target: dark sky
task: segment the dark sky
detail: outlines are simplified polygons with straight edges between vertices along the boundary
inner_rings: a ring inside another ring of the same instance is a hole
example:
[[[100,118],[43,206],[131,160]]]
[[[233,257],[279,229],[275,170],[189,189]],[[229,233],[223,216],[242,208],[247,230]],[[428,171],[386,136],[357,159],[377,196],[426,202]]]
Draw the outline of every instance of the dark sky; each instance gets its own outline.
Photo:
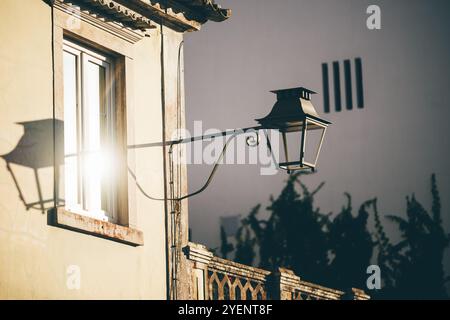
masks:
[[[431,173],[436,172],[443,204],[444,222],[449,230],[450,159],[448,122],[450,118],[450,61],[450,0],[385,0],[221,0],[222,6],[233,9],[233,16],[227,22],[206,24],[201,31],[187,35],[185,41],[185,59],[187,127],[192,130],[194,121],[203,120],[203,129],[214,128],[225,129],[255,125],[254,119],[266,115],[275,103],[275,96],[268,91],[275,89],[304,86],[318,92],[312,99],[319,114],[333,122],[325,142],[316,174],[304,178],[304,182],[312,188],[325,180],[326,185],[317,198],[317,205],[325,212],[337,212],[345,202],[344,192],[350,192],[354,198],[354,208],[369,198],[378,197],[380,213],[405,215],[405,196],[414,192],[426,207],[430,207],[429,182]],[[270,194],[278,195],[287,177],[285,171],[272,176],[261,176],[259,165],[228,165],[220,167],[211,185],[206,191],[190,200],[189,207],[193,240],[214,247],[219,244],[219,217],[241,213],[245,214],[257,203],[267,204]],[[357,58],[362,58],[365,107],[359,110],[323,113],[321,64]],[[209,165],[189,165],[189,185],[191,192],[203,184],[211,169]],[[366,26],[366,9],[372,3],[381,7],[382,30],[368,30]]]

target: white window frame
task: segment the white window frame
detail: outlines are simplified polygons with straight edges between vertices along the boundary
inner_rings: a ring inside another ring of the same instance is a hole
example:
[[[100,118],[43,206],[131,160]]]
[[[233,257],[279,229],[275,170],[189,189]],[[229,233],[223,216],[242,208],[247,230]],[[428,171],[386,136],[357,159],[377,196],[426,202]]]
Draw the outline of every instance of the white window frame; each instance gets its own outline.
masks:
[[[87,197],[85,193],[86,179],[86,174],[83,174],[84,169],[82,167],[85,162],[86,153],[84,147],[87,143],[88,138],[85,129],[84,108],[88,105],[85,86],[88,64],[92,63],[105,69],[104,99],[105,123],[106,138],[111,150],[115,150],[116,136],[116,111],[115,100],[114,63],[113,59],[64,38],[63,43],[63,51],[76,56],[76,69],[77,95],[76,100],[77,112],[76,126],[77,134],[77,147],[79,158],[77,162],[78,166],[77,191],[77,205],[71,205],[66,203],[66,210],[104,221],[117,222],[118,218],[117,209],[117,185],[115,182],[106,184],[109,190],[104,190],[105,184],[101,185],[100,198],[106,197],[106,208],[102,208],[104,212],[93,212],[86,209],[87,205],[86,201]],[[114,167],[114,153],[105,159]],[[68,155],[64,151],[65,158],[72,155]],[[101,132],[100,139],[105,139]],[[100,131],[103,126],[99,123]]]

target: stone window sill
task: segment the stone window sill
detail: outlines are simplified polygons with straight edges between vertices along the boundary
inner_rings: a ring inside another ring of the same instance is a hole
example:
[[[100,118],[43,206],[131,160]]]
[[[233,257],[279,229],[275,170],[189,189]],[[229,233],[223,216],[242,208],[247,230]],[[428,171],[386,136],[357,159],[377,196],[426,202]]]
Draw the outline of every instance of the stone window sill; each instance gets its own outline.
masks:
[[[110,240],[133,246],[141,246],[144,244],[143,237],[143,232],[139,230],[119,225],[109,222],[98,220],[93,218],[68,211],[63,208],[58,208],[55,210],[53,209],[48,212],[48,224],[53,226],[62,228]]]

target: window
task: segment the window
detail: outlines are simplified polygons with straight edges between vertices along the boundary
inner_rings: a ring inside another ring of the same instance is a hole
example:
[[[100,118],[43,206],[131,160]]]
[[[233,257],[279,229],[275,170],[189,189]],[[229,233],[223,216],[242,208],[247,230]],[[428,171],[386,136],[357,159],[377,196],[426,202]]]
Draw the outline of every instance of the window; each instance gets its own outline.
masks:
[[[117,134],[116,125],[114,70],[113,60],[104,55],[98,53],[74,43],[64,40],[63,66],[64,80],[64,144],[65,170],[64,174],[65,194],[65,207],[69,211],[89,216],[100,220],[117,222],[117,162],[118,158],[116,144]]]

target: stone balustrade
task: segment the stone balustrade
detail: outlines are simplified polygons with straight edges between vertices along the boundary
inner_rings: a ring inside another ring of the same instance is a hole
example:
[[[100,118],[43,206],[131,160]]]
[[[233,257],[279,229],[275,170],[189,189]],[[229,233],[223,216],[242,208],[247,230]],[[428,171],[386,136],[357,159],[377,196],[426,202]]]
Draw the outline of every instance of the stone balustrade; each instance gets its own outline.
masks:
[[[301,280],[292,270],[281,268],[273,271],[269,271],[245,265],[217,257],[204,246],[199,244],[190,243],[184,250],[190,264],[193,296],[199,300],[265,300],[270,299],[293,300],[366,300],[371,298],[361,289],[353,288],[348,292],[332,289]]]

